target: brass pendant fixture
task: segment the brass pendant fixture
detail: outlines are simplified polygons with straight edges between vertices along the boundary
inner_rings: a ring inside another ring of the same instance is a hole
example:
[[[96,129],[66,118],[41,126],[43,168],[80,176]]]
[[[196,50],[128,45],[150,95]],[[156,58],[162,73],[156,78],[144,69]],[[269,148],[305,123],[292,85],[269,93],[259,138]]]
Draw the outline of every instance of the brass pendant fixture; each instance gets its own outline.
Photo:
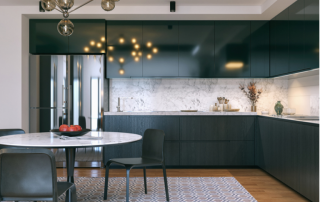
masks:
[[[57,26],[57,29],[60,34],[64,36],[71,36],[74,31],[74,26],[72,22],[68,19],[70,13],[71,13],[76,10],[93,1],[94,0],[90,0],[83,4],[77,7],[72,10],[70,10],[74,5],[74,0],[41,0],[41,5],[43,9],[50,12],[51,11],[55,9],[63,14],[64,19],[61,20]],[[115,2],[117,2],[120,0],[101,0],[101,7],[106,11],[110,11],[114,9],[115,7]]]

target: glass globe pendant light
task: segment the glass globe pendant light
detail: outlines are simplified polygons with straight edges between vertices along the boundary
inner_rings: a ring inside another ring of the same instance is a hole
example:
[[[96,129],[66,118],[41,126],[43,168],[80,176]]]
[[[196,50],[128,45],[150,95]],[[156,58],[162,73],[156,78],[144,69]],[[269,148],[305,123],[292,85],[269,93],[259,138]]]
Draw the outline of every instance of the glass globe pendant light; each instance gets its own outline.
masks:
[[[115,4],[114,0],[102,0],[101,3],[102,10],[103,9],[106,11],[110,11],[114,9],[115,8]]]
[[[68,19],[65,19],[61,20],[58,24],[57,28],[59,33],[64,36],[69,36],[73,34],[74,30],[74,26],[72,22]]]
[[[62,9],[69,10],[74,4],[74,0],[58,0],[59,5]]]
[[[53,0],[43,0],[42,2],[41,0],[41,5],[43,9],[47,11],[51,11],[55,9],[56,5],[55,1]]]

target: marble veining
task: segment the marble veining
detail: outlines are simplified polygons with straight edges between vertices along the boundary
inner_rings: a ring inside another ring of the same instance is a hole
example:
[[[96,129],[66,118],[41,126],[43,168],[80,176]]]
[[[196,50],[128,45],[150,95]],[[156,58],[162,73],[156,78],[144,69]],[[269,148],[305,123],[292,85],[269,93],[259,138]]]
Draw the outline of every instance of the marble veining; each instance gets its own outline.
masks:
[[[81,137],[102,137],[102,139],[100,140],[70,139],[64,140],[59,138],[61,137],[54,134],[50,132],[42,133],[30,133],[13,135],[0,137],[0,145],[14,146],[23,147],[36,147],[55,148],[78,147],[89,147],[109,145],[120,144],[128,143],[138,141],[142,139],[142,135],[128,133],[106,132],[95,132],[90,132]]]
[[[258,114],[255,112],[189,112],[171,111],[163,111],[161,112],[105,112],[104,115],[113,115],[111,116],[118,115],[127,115],[134,116],[145,115],[150,116],[148,115],[153,115],[168,116],[166,115],[173,116],[216,116],[227,116],[225,115],[237,116],[246,115],[246,116],[250,115],[254,116]]]
[[[125,111],[177,111],[189,109],[196,109],[200,111],[208,111],[210,106],[217,103],[217,97],[225,97],[230,100],[232,108],[238,109],[242,112],[249,112],[251,108],[249,100],[239,88],[239,83],[247,85],[250,81],[255,81],[258,88],[262,88],[263,92],[257,104],[257,111],[259,115],[262,110],[267,110],[270,114],[274,114],[274,106],[277,101],[281,101],[285,108],[288,106],[288,80],[270,79],[183,79],[147,79],[111,79],[109,88],[110,90],[110,112],[115,112],[118,101],[117,97],[134,97],[134,99],[125,99],[121,100],[121,109]]]

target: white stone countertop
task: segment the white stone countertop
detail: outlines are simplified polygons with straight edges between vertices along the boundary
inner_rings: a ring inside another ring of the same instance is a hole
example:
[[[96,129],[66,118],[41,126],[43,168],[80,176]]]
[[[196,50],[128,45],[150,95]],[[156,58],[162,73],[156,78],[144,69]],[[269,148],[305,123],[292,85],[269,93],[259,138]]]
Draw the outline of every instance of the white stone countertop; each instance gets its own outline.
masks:
[[[319,120],[306,120],[296,119],[284,117],[277,116],[265,115],[259,115],[259,116],[272,118],[286,120],[294,121],[299,122],[310,123],[315,124],[319,124]]]
[[[152,111],[148,112],[104,112],[104,115],[108,115],[112,116],[117,115],[129,115],[133,116],[138,115],[145,115],[143,116],[150,115],[169,116],[175,116],[173,115],[182,116],[186,115],[195,116],[208,116],[231,115],[235,116],[244,115],[252,115],[254,116],[258,114],[255,112],[208,112],[210,111],[205,112],[201,111],[195,112],[189,112],[171,111],[158,111],[150,112]]]

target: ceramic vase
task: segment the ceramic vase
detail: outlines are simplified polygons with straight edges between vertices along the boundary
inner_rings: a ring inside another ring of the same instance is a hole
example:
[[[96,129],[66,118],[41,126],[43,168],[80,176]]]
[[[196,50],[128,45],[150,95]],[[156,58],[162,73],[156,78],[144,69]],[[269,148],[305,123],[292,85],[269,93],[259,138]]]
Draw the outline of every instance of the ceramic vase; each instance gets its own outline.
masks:
[[[284,108],[282,104],[281,105],[281,101],[277,101],[277,102],[274,108],[276,113],[278,114],[276,115],[281,115],[283,111],[283,107]]]
[[[252,105],[254,106],[251,106],[251,112],[256,112],[256,106]]]

